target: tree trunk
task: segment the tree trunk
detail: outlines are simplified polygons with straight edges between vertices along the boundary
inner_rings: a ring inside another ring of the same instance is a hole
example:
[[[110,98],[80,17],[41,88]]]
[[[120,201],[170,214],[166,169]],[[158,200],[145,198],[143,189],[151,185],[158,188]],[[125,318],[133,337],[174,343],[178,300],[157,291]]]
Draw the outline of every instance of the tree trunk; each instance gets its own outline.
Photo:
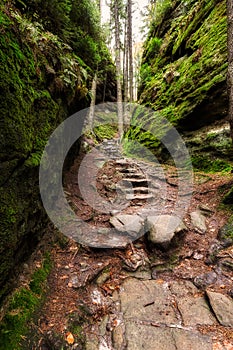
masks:
[[[229,119],[231,130],[231,137],[233,141],[233,4],[232,0],[227,0],[227,7],[228,27],[228,73],[227,82],[228,86],[229,106]]]
[[[126,16],[125,22],[124,45],[124,66],[123,64],[124,70],[124,102],[128,102],[129,88],[128,80],[129,80],[128,74],[129,66],[129,61],[128,42],[128,20]],[[128,5],[127,3],[126,10],[126,15],[128,12]]]
[[[120,18],[119,13],[119,0],[115,0],[114,3],[114,10],[115,30],[115,42],[116,68],[117,88],[117,101],[118,121],[118,130],[120,139],[122,139],[123,133],[123,110],[122,97],[121,76],[121,69],[120,44],[120,27],[119,22]]]
[[[95,75],[92,82],[91,95],[91,101],[89,113],[88,120],[88,126],[91,131],[93,131],[94,123],[94,118],[95,108],[96,98],[97,80],[97,74],[95,74]]]
[[[132,0],[128,0],[128,42],[129,60],[129,84],[130,102],[132,103],[134,99],[134,95],[133,76],[133,47],[132,28]]]

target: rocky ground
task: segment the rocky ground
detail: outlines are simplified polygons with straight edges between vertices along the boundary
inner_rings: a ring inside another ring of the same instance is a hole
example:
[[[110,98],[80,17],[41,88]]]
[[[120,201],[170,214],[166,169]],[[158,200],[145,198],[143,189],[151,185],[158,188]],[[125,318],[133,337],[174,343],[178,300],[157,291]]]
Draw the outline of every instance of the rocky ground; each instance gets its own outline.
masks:
[[[142,350],[204,349],[227,350],[233,349],[233,291],[232,287],[233,275],[233,248],[231,239],[224,238],[225,224],[230,214],[220,206],[221,199],[233,179],[228,175],[195,173],[193,187],[187,188],[180,183],[180,176],[174,167],[160,167],[143,161],[128,159],[121,156],[117,141],[104,141],[104,151],[100,153],[93,150],[88,158],[83,155],[76,160],[65,179],[65,184],[67,199],[80,220],[88,224],[89,231],[85,228],[81,238],[88,242],[81,245],[70,238],[63,247],[54,247],[52,253],[54,267],[49,279],[49,291],[43,308],[32,329],[37,336],[28,341],[30,349],[72,349],[101,350],[115,349]],[[77,173],[81,167],[85,182],[77,181]],[[187,198],[191,200],[186,214],[182,216],[182,206],[187,205]],[[95,184],[95,192],[90,185],[80,189],[80,183]],[[92,248],[87,243],[94,240]],[[179,223],[176,218],[183,216]]]

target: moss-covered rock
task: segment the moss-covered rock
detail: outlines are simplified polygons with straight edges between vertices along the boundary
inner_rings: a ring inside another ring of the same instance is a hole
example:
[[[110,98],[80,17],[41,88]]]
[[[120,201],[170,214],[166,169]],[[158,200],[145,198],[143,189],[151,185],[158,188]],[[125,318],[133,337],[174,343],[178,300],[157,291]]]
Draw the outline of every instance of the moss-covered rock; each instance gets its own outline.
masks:
[[[39,189],[38,168],[43,150],[52,131],[68,116],[81,109],[88,106],[90,99],[89,89],[94,73],[72,49],[57,36],[44,30],[42,25],[36,22],[31,22],[26,15],[22,15],[11,3],[5,1],[0,3],[0,60],[1,64],[0,73],[0,176],[0,284],[0,300],[8,288],[7,283],[9,274],[25,255],[29,254],[43,233],[47,218],[40,199]],[[114,68],[106,56],[102,58],[108,64],[107,79],[111,79]],[[104,82],[100,80],[100,84],[104,84]]]
[[[153,18],[148,38],[144,46],[144,52],[141,69],[141,82],[139,88],[139,102],[159,112],[159,114],[167,119],[180,131],[194,130],[217,120],[225,118],[227,114],[227,99],[226,84],[227,62],[227,35],[226,4],[224,0],[176,0],[170,1],[158,1],[160,15]],[[154,150],[157,145],[149,133],[142,130],[148,116],[133,121],[133,125],[126,134],[126,138],[135,139],[144,145]],[[152,127],[154,122],[151,120]]]

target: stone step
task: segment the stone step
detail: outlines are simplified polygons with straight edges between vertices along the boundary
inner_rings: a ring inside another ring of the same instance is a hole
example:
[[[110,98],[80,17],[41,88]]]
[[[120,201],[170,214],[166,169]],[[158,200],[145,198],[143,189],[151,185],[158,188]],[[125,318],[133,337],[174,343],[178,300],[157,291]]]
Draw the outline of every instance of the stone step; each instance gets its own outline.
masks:
[[[126,195],[126,199],[129,200],[137,200],[135,199],[141,200],[145,200],[154,198],[154,195],[151,193],[147,193],[149,194],[136,194],[138,195],[130,194]]]
[[[127,179],[131,177],[141,179],[145,179],[145,174],[141,173],[137,172],[139,173],[134,172],[132,173],[124,173],[124,176],[128,177],[127,178]]]
[[[118,191],[120,191],[124,193],[129,193],[131,194],[133,190],[134,194],[136,192],[143,193],[147,193],[145,194],[149,193],[154,194],[158,192],[158,190],[153,188],[143,187],[125,187],[118,185],[116,187]]]
[[[129,161],[127,159],[123,158],[121,159],[119,159],[116,163],[120,165],[131,165]]]
[[[150,179],[142,178],[136,178],[132,177],[134,178],[124,178],[123,177],[122,182],[129,183],[133,183],[131,184],[137,183],[135,184],[142,183],[151,183],[151,180]]]
[[[123,173],[135,173],[139,170],[135,168],[126,167],[128,168],[124,167],[116,167],[116,171],[117,170]]]

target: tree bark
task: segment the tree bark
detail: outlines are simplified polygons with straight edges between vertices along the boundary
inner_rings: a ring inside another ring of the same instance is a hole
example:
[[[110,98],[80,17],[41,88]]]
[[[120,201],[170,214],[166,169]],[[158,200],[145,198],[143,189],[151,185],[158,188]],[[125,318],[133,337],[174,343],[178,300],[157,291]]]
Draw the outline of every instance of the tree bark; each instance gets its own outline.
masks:
[[[130,102],[132,103],[134,99],[134,95],[133,76],[133,47],[132,28],[132,0],[128,0],[128,42],[129,60],[129,88]]]
[[[128,102],[129,88],[129,79],[128,75],[129,67],[129,61],[128,42],[128,19],[126,15],[125,23],[125,31],[124,36],[125,34],[124,43],[124,82],[124,102]],[[126,10],[126,14],[128,13],[128,5],[127,3]]]
[[[89,113],[88,120],[88,127],[89,127],[91,131],[93,131],[94,123],[95,105],[96,101],[96,97],[97,81],[97,74],[95,74],[95,75],[92,82],[91,95],[91,101]]]
[[[233,1],[231,0],[227,0],[227,7],[228,27],[228,70],[227,83],[228,87],[229,107],[229,119],[231,130],[231,137],[233,141]]]
[[[120,18],[119,13],[119,0],[115,0],[114,3],[114,10],[115,30],[115,42],[116,68],[117,88],[117,101],[118,121],[118,130],[120,139],[122,139],[123,135],[123,110],[122,97],[121,76],[121,60],[120,53],[121,49],[120,40],[120,26],[119,22]]]

